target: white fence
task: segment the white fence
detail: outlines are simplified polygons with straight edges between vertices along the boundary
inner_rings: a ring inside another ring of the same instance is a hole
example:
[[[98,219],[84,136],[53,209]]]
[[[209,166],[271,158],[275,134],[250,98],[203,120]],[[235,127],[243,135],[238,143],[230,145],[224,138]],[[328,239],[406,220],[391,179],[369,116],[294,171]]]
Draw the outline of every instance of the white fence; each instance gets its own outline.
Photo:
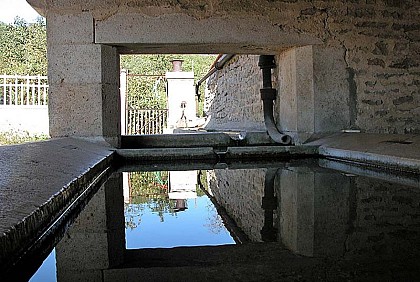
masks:
[[[127,135],[138,134],[163,134],[163,129],[167,127],[167,123],[168,109],[153,109],[149,110],[141,109],[127,109]]]
[[[49,135],[48,109],[48,85],[46,76],[38,76],[0,75],[0,132],[12,132],[23,133],[31,135]]]
[[[8,75],[0,75],[0,105],[6,106],[7,105],[19,105],[36,106],[47,105],[48,101],[48,85],[47,76],[30,76]]]

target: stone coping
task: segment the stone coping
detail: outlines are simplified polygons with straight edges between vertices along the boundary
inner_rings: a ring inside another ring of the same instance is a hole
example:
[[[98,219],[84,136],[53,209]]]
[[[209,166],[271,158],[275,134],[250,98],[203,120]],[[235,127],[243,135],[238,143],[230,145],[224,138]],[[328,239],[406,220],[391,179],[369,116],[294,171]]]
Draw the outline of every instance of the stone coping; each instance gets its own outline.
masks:
[[[330,158],[360,163],[364,165],[369,165],[417,173],[420,173],[420,135],[409,134],[405,135],[383,134],[355,133],[340,133],[305,144],[312,146],[319,146],[318,151],[319,155]]]
[[[21,251],[27,248],[40,234],[84,190],[94,178],[111,165],[114,150],[110,147],[104,146],[73,138],[64,138],[10,146],[0,146],[0,163],[1,167],[0,178],[0,265],[4,267],[19,256]]]

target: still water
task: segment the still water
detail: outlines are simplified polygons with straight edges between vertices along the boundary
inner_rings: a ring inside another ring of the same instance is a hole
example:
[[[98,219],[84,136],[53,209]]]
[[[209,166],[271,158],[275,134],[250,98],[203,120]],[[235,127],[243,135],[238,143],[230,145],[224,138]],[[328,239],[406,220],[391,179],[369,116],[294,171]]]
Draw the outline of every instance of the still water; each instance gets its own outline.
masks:
[[[277,272],[291,260],[290,273],[299,273],[299,279],[319,277],[313,280],[365,280],[386,279],[411,281],[420,274],[420,192],[419,175],[395,173],[372,169],[364,169],[326,160],[308,160],[274,164],[235,164],[218,169],[176,171],[167,170],[115,173],[98,191],[30,281],[83,281],[109,275],[137,275],[141,269],[163,266],[194,266],[197,261],[210,265],[223,265],[225,259],[222,254],[213,259],[211,254],[217,250],[229,250],[230,254],[236,254],[235,243],[241,242],[243,252],[227,260],[231,263],[237,259],[240,263],[235,265],[238,273],[242,266],[245,272],[251,268],[246,265],[260,265],[260,277],[271,271],[270,277],[284,277]],[[195,256],[195,262],[181,259],[186,253],[190,258],[198,246],[220,246],[197,250],[208,253],[205,258]],[[311,268],[301,266],[315,262],[319,264]],[[250,274],[239,280],[252,280]],[[171,249],[179,246],[191,246],[186,248]],[[327,274],[333,279],[324,279]]]

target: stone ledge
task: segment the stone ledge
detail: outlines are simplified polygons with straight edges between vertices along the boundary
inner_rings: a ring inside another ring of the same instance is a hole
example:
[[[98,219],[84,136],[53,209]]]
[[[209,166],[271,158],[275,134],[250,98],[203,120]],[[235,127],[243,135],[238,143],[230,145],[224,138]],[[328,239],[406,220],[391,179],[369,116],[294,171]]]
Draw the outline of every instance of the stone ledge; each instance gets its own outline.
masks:
[[[398,170],[420,173],[420,135],[404,135],[382,134],[354,133],[341,133],[324,138],[307,144],[313,146],[319,146],[319,155],[340,160],[360,163],[364,165],[377,166]]]
[[[65,138],[18,145],[0,147],[0,164],[2,168],[0,175],[0,263],[3,269],[19,256],[21,252],[33,243],[49,224],[53,222],[86,187],[88,187],[91,181],[105,169],[111,165],[113,153],[113,148],[103,146],[72,138]]]

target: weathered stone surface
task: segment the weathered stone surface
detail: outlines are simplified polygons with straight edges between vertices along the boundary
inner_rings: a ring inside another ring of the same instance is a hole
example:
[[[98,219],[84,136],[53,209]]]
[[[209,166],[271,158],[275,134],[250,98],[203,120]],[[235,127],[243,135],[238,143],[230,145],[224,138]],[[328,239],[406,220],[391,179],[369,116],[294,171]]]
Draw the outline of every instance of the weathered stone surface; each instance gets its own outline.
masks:
[[[249,55],[234,59],[225,66],[224,69],[215,74],[214,77],[209,80],[208,89],[205,99],[205,110],[209,120],[206,126],[206,130],[219,130],[223,129],[232,130],[238,129],[243,130],[252,130],[261,131],[265,130],[264,119],[262,111],[262,103],[260,96],[259,89],[262,88],[262,76],[258,66],[258,56],[253,56]]]
[[[412,171],[418,173],[420,172],[420,135],[408,134],[408,131],[406,135],[396,135],[352,133],[347,133],[339,134],[315,141],[307,144],[312,145],[319,146],[319,154],[323,156],[353,161],[400,170]]]
[[[104,169],[109,166],[113,152],[112,148],[70,138],[66,138],[20,145],[0,147],[0,162],[2,169],[0,180],[0,260],[4,265],[17,256],[22,249],[28,247],[44,228],[54,220],[67,206],[80,193],[85,189],[89,182]]]

